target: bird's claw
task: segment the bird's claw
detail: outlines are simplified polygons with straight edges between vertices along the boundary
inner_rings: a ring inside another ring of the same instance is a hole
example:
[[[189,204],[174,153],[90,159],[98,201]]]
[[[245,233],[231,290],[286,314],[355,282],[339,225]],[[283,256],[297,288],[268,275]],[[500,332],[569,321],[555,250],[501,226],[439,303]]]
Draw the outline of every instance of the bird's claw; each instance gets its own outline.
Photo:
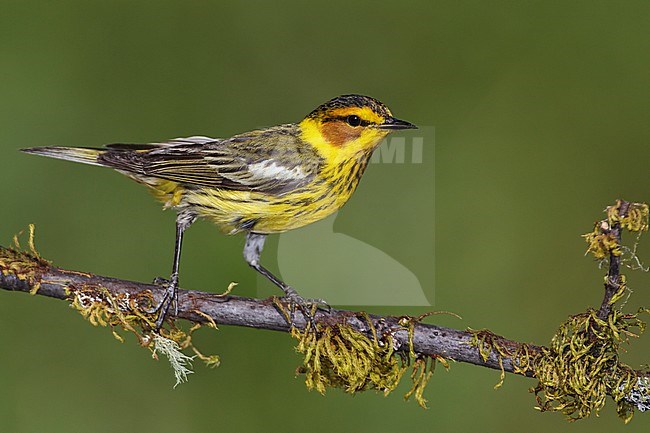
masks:
[[[288,286],[285,291],[285,295],[281,299],[286,301],[292,311],[297,307],[301,311],[307,322],[313,329],[316,329],[316,324],[314,315],[317,310],[325,311],[329,313],[332,309],[325,300],[321,299],[303,298],[293,289]],[[291,323],[292,327],[293,323]]]
[[[153,284],[166,287],[162,298],[156,306],[149,310],[144,310],[148,314],[159,314],[155,323],[155,331],[158,331],[162,326],[172,304],[174,305],[174,315],[178,316],[178,298],[177,281],[173,278],[169,280],[161,277],[157,277],[153,280]]]
[[[171,280],[163,277],[158,276],[160,277],[156,277],[152,280],[152,284],[154,285],[163,286],[168,286],[170,283],[171,285]]]

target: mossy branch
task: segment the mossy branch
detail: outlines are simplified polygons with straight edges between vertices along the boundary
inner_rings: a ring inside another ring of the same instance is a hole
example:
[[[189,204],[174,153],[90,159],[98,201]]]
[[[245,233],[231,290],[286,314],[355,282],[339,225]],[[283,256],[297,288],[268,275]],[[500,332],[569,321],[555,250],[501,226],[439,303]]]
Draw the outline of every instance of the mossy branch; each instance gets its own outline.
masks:
[[[66,300],[94,324],[112,327],[117,338],[116,328],[133,332],[154,353],[164,353],[176,366],[177,382],[183,381],[189,371],[184,365],[189,359],[178,351],[190,347],[207,364],[218,365],[218,357],[202,355],[191,343],[191,333],[199,326],[231,325],[288,332],[299,340],[297,348],[305,356],[303,369],[308,387],[323,392],[329,387],[337,387],[352,393],[374,388],[387,394],[396,387],[408,366],[412,367],[413,388],[404,397],[413,396],[423,407],[426,401],[422,393],[437,362],[449,368],[448,360],[468,363],[501,371],[500,387],[507,372],[538,379],[535,392],[540,410],[562,411],[573,421],[601,410],[608,395],[615,401],[620,416],[627,422],[635,409],[641,411],[650,410],[650,377],[646,372],[635,370],[618,361],[619,346],[637,335],[632,329],[643,330],[644,324],[637,316],[645,310],[626,315],[614,304],[626,294],[625,278],[620,273],[620,267],[631,260],[639,263],[635,251],[621,245],[621,231],[626,230],[640,234],[648,229],[648,205],[620,201],[607,209],[607,219],[597,223],[593,232],[585,235],[591,253],[599,260],[609,260],[609,269],[605,284],[605,295],[601,307],[571,317],[560,328],[548,346],[541,346],[509,340],[486,330],[460,330],[422,323],[424,316],[381,316],[346,310],[314,311],[316,329],[306,322],[302,314],[291,311],[276,298],[258,299],[188,290],[179,290],[178,317],[171,317],[159,335],[153,332],[155,318],[145,313],[163,297],[164,289],[156,285],[129,281],[55,267],[39,256],[34,247],[32,226],[27,251],[21,250],[15,238],[16,249],[0,247],[0,288]],[[186,333],[176,326],[176,318],[186,319],[195,325]]]
[[[142,307],[147,308],[149,303],[157,303],[164,293],[164,288],[157,285],[130,281],[88,273],[58,268],[43,260],[29,254],[0,246],[0,288],[11,291],[26,292],[72,302],[78,292],[104,290],[115,299],[125,295],[130,299],[143,299]],[[493,352],[484,357],[471,342],[476,338],[474,332],[449,328],[413,321],[408,316],[380,316],[367,314],[378,335],[392,335],[394,345],[398,351],[409,352],[409,327],[413,325],[413,352],[426,356],[438,356],[499,370],[502,364],[505,372],[514,372],[517,368],[511,359],[500,360],[499,353]],[[192,290],[179,290],[178,318],[188,320],[194,323],[206,323],[213,321],[220,325],[229,325],[288,332],[292,331],[284,312],[279,310],[274,298],[256,299],[231,295],[223,295]],[[332,309],[328,312],[319,310],[315,312],[315,320],[319,323],[335,324],[344,322],[354,329],[371,337],[372,331],[363,313],[346,310]],[[518,348],[519,343],[495,335],[492,343],[505,348]],[[306,323],[302,314],[294,312],[291,319],[296,328],[304,328]],[[529,346],[534,353],[539,349],[535,346]]]

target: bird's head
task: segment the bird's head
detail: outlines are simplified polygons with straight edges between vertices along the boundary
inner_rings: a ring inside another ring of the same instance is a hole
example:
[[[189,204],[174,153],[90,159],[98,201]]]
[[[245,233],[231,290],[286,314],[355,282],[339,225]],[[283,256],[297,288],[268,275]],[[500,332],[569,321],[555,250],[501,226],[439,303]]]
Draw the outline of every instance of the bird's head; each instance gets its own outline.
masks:
[[[305,117],[300,123],[302,139],[314,145],[325,157],[353,157],[363,154],[368,154],[377,147],[382,140],[394,130],[409,129],[417,129],[415,125],[393,117],[387,106],[375,99],[367,96],[357,95],[342,95],[322,104]]]

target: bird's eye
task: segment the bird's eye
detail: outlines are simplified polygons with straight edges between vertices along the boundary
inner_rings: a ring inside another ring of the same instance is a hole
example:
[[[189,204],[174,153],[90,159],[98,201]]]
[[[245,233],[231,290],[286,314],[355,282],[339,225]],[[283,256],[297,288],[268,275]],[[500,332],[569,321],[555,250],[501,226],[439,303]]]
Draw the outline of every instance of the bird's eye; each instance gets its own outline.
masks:
[[[353,115],[351,115],[346,118],[347,123],[351,126],[354,127],[360,126],[359,125],[361,124],[361,120],[359,116]]]

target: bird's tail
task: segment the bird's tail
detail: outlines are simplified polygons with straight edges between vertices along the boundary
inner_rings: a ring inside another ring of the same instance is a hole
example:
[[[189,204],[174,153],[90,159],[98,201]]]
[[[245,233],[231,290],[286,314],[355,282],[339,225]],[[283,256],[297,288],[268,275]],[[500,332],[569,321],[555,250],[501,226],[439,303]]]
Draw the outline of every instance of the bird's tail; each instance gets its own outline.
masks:
[[[50,157],[53,158],[77,162],[87,164],[101,166],[106,165],[98,161],[99,156],[106,151],[105,149],[85,148],[60,147],[54,146],[48,146],[46,147],[37,147],[21,149],[22,152]]]

